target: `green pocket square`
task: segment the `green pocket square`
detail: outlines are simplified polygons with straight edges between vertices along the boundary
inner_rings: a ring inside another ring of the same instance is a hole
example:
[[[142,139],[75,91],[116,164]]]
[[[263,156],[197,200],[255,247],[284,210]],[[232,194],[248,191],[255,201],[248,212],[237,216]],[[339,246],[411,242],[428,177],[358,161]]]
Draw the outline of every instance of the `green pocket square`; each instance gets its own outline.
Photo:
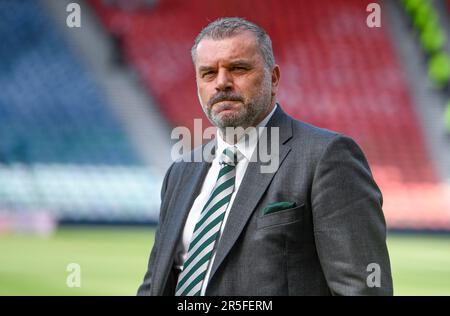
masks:
[[[292,208],[296,206],[296,203],[294,202],[273,202],[275,203],[271,203],[266,206],[263,211],[263,215],[265,215],[281,211],[287,209]]]

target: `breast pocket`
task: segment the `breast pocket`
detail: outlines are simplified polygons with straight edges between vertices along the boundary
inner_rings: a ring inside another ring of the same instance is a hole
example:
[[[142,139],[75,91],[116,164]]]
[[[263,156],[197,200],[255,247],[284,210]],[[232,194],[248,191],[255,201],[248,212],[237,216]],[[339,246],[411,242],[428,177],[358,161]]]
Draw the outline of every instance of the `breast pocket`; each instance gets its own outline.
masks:
[[[257,229],[263,229],[277,226],[289,224],[297,221],[301,218],[305,209],[305,204],[292,208],[280,211],[259,217],[257,220]]]

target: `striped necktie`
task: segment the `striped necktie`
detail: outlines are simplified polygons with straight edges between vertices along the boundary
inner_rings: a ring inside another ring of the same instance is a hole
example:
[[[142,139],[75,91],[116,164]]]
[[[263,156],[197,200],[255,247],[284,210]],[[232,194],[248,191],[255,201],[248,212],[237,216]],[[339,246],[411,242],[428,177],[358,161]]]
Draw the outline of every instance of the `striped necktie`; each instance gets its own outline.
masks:
[[[220,162],[221,168],[216,183],[208,200],[203,208],[198,221],[194,229],[193,235],[189,245],[186,261],[184,262],[183,269],[179,276],[175,296],[200,296],[202,286],[214,249],[216,243],[219,238],[223,219],[234,189],[235,183],[235,168],[242,155],[235,146],[226,148],[223,152],[220,158]]]

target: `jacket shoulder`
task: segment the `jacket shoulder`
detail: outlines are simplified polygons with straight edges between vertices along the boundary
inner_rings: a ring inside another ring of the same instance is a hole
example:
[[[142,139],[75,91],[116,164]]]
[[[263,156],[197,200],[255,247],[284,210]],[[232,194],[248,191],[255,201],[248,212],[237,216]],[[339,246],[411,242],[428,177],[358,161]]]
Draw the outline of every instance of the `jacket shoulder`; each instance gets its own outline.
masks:
[[[342,133],[323,128],[318,127],[311,124],[294,119],[292,119],[293,136],[291,140],[291,146],[301,152],[314,161],[319,160],[326,152],[334,152],[347,151],[354,152],[356,151],[363,155],[362,150],[352,137]]]
[[[297,120],[292,118],[293,142],[299,143],[303,143],[303,148],[307,147],[311,147],[315,149],[319,149],[327,146],[334,139],[341,137],[348,137],[341,133],[324,128],[319,127],[312,124]]]

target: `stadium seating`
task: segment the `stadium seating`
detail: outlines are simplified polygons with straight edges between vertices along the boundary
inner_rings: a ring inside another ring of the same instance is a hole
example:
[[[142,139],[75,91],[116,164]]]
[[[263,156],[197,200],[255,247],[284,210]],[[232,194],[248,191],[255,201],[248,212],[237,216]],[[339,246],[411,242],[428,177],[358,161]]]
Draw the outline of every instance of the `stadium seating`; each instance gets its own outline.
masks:
[[[47,14],[45,8],[37,1],[25,1],[5,0],[0,2],[0,116],[0,211],[4,212],[37,209],[46,209],[62,220],[72,219],[77,220],[147,220],[156,218],[159,197],[153,185],[159,185],[160,174],[144,169],[121,126],[90,74],[78,59],[77,53],[70,49],[62,33]]]
[[[297,118],[317,125],[339,131],[354,137],[363,148],[367,155],[376,179],[384,194],[384,207],[389,226],[397,228],[425,228],[433,229],[450,228],[450,208],[445,197],[447,190],[441,183],[429,155],[420,124],[414,110],[405,74],[391,43],[388,25],[370,30],[365,23],[368,14],[365,9],[370,1],[352,0],[315,0],[246,1],[230,0],[206,1],[161,0],[151,9],[132,12],[125,12],[103,4],[101,0],[88,1],[111,34],[122,39],[124,56],[139,72],[150,93],[156,98],[162,111],[173,125],[193,126],[193,118],[204,117],[197,100],[193,68],[189,53],[195,36],[204,25],[220,16],[242,16],[262,25],[272,36],[276,60],[280,64],[282,72],[279,100],[285,110]]]
[[[58,31],[36,2],[1,1],[0,12],[9,12],[1,16],[4,26],[0,30],[2,45],[0,49],[0,84],[2,91],[0,98],[0,134],[8,141],[0,143],[1,161],[6,162],[115,164],[138,164],[137,159],[117,120],[109,110],[105,99],[101,94],[89,74],[80,64],[75,53],[68,49],[62,34]]]

